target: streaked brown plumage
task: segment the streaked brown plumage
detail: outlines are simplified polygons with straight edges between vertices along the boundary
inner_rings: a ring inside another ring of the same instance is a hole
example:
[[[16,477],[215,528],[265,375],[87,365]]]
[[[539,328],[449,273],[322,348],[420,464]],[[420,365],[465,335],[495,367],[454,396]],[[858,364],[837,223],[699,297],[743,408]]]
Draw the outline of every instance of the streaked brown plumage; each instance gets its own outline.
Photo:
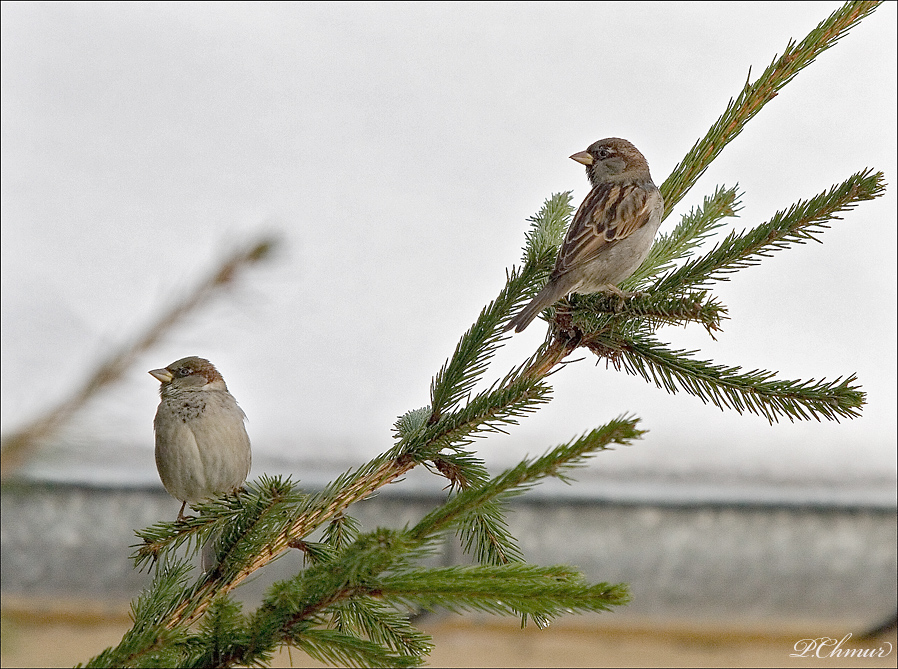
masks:
[[[663,213],[663,198],[652,180],[647,162],[635,146],[625,139],[607,138],[594,143],[585,151],[571,155],[572,159],[585,165],[588,177],[593,187],[577,211],[561,247],[552,273],[547,284],[527,306],[504,328],[521,332],[542,311],[570,293],[620,292],[616,285],[630,276],[642,263],[650,250]]]

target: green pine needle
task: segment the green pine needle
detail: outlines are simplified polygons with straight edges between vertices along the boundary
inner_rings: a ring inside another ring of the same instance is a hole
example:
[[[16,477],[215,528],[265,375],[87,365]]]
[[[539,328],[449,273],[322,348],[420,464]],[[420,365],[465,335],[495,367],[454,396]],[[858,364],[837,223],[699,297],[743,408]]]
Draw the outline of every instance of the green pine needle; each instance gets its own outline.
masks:
[[[881,2],[847,2],[812,30],[798,45],[791,39],[782,55],[774,60],[754,83],[750,83],[750,73],[744,87],[735,100],[731,99],[726,109],[703,138],[696,143],[660,187],[665,204],[665,218],[702,175],[727,144],[738,136],[747,123],[769,102],[803,69],[812,63],[818,55],[835,45],[850,29],[876,9]]]
[[[675,262],[689,256],[697,248],[716,230],[724,225],[723,219],[727,217],[735,217],[741,208],[740,197],[737,187],[727,188],[719,185],[713,194],[705,197],[702,206],[690,210],[670,233],[659,235],[654,242],[649,255],[637,271],[621,284],[623,290],[636,290],[643,289],[651,278],[673,269]]]
[[[482,504],[459,518],[457,534],[461,541],[464,554],[472,554],[478,563],[486,565],[498,565],[523,561],[523,554],[515,539],[510,533],[505,516],[505,506],[499,501],[490,501]]]
[[[440,607],[454,612],[475,611],[506,615],[525,614],[542,618],[573,612],[602,612],[627,603],[630,598],[626,585],[601,583],[591,585],[584,582],[581,572],[565,566],[540,567],[520,562],[499,566],[456,566],[434,569],[411,569],[387,576],[377,584],[378,594],[387,600],[431,610]]]
[[[535,266],[547,274],[553,267],[558,250],[569,226],[574,210],[572,203],[572,195],[570,191],[554,194],[547,199],[539,212],[528,220],[532,223],[529,230],[525,234],[525,243],[523,261],[525,266]]]
[[[340,549],[344,548],[356,540],[360,529],[360,524],[354,517],[342,514],[334,518],[326,527],[323,536],[323,541],[334,549]]]
[[[428,655],[433,645],[428,635],[423,634],[411,625],[407,617],[399,613],[396,609],[381,602],[365,597],[359,597],[333,607],[334,617],[333,627],[338,631],[362,637],[391,651],[408,655]]]
[[[548,198],[539,213],[531,219],[531,228],[527,235],[523,269],[511,269],[505,286],[497,298],[483,309],[474,324],[461,338],[452,357],[446,362],[431,383],[431,422],[435,422],[468,395],[487,369],[488,362],[504,339],[502,328],[515,310],[532,297],[544,282],[554,262],[554,258],[570,220],[573,209],[570,203],[570,193],[560,193]]]
[[[504,432],[504,427],[517,424],[517,419],[535,411],[551,399],[551,387],[544,382],[527,377],[520,377],[495,383],[488,389],[478,394],[463,407],[442,419],[437,426],[439,433],[430,443],[432,448],[438,449],[463,447],[471,443],[472,438],[492,432]]]
[[[766,418],[772,423],[783,417],[793,420],[852,418],[858,416],[865,401],[865,394],[853,383],[857,380],[854,376],[829,382],[775,380],[773,372],[758,370],[742,373],[739,367],[728,367],[693,358],[694,351],[671,351],[646,335],[623,343],[604,341],[605,345],[618,351],[620,358],[610,358],[621,364],[629,374],[640,376],[673,394],[682,390],[722,409],[729,408],[741,413],[746,411]]]
[[[583,465],[588,458],[612,444],[626,445],[641,437],[644,432],[636,428],[637,419],[623,417],[614,420],[602,427],[594,430],[579,438],[550,450],[544,456],[532,460],[526,459],[517,466],[503,473],[481,486],[461,491],[442,506],[429,513],[411,530],[410,535],[414,540],[422,540],[444,530],[473,509],[479,508],[495,499],[506,499],[522,493],[541,479],[551,475],[565,481],[568,471]]]
[[[722,321],[728,317],[726,308],[706,291],[685,293],[681,296],[658,292],[643,293],[627,299],[623,305],[618,297],[600,293],[573,296],[562,306],[569,311],[572,324],[584,333],[610,333],[614,336],[624,337],[646,329],[654,331],[665,325],[685,325],[690,322],[701,324],[713,338],[713,333],[720,330]]]
[[[704,256],[690,260],[677,269],[658,279],[650,289],[654,292],[667,293],[708,286],[711,282],[728,280],[728,275],[738,270],[755,265],[773,252],[787,248],[791,244],[802,244],[809,240],[818,241],[817,236],[829,227],[826,222],[840,219],[839,213],[851,210],[860,202],[877,198],[885,192],[884,174],[867,169],[853,175],[842,183],[805,201],[800,201],[784,211],[780,211],[767,222],[750,231],[739,234],[731,233]]]
[[[292,641],[297,648],[317,661],[334,666],[361,667],[408,667],[419,666],[424,663],[425,654],[407,655],[393,652],[375,643],[347,634],[343,634],[334,630],[312,628],[305,630]]]

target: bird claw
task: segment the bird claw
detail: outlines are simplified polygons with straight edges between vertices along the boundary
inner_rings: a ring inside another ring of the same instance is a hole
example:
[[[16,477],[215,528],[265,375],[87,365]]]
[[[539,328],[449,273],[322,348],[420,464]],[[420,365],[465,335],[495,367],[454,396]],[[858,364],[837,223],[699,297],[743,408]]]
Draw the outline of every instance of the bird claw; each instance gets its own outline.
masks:
[[[610,294],[618,298],[614,308],[615,313],[621,312],[626,304],[630,299],[644,295],[644,293],[639,291],[629,292],[622,291],[614,285],[610,285],[606,287],[606,293]]]

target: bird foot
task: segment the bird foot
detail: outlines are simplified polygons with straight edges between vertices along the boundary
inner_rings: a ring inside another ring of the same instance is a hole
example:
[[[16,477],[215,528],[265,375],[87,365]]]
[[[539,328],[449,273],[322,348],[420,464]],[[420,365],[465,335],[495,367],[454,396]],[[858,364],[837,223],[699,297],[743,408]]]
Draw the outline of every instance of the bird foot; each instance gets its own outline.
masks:
[[[614,308],[615,312],[620,312],[623,308],[629,299],[643,295],[643,293],[638,291],[634,292],[628,292],[622,291],[614,285],[608,285],[603,289],[605,293],[618,297],[617,302]]]

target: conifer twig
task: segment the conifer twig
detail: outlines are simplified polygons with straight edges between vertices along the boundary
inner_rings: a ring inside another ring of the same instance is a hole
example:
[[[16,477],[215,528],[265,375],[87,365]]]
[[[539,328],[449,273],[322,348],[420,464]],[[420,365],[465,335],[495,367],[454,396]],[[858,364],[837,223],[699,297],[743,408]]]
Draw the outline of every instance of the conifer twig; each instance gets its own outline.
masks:
[[[884,174],[867,169],[851,176],[842,183],[805,201],[800,201],[786,210],[779,211],[768,221],[750,231],[739,234],[732,232],[704,256],[690,260],[677,269],[658,279],[651,287],[652,292],[667,293],[708,286],[712,281],[727,280],[729,274],[737,270],[757,264],[765,257],[792,244],[802,244],[809,240],[819,241],[816,236],[828,228],[827,222],[841,218],[838,214],[852,209],[860,202],[875,199],[885,192]]]
[[[250,561],[226,578],[219,578],[213,571],[204,575],[192,595],[183,601],[164,624],[169,629],[193,623],[201,617],[216,596],[229,592],[245,580],[248,576],[269,563],[290,547],[296,537],[304,537],[325,522],[339,515],[352,504],[373,494],[377,489],[400,478],[418,464],[413,458],[401,457],[379,463],[373,470],[353,480],[344,487],[339,487],[337,494],[328,500],[326,505],[299,515],[272,539],[265,544],[263,549],[256,552]]]
[[[747,411],[767,418],[770,423],[777,422],[780,417],[787,417],[791,420],[855,418],[860,414],[860,409],[865,402],[865,394],[857,387],[855,375],[829,382],[776,380],[773,372],[762,370],[741,372],[739,367],[728,367],[694,359],[694,351],[671,351],[649,337],[642,335],[623,341],[616,341],[600,336],[590,340],[586,347],[596,348],[599,355],[610,360],[618,367],[622,366],[630,374],[639,376],[672,393],[682,390],[720,408],[731,408],[740,413]]]
[[[768,102],[803,69],[812,63],[822,53],[833,46],[856,24],[874,11],[881,2],[861,1],[851,1],[844,4],[808,34],[800,43],[790,40],[782,55],[775,59],[754,82],[750,82],[750,70],[746,83],[737,97],[729,101],[726,109],[703,138],[697,141],[660,187],[665,204],[664,218],[670,214],[676,205],[693,186],[723,149]]]
[[[437,422],[444,413],[452,409],[474,386],[486,370],[488,362],[504,338],[501,326],[506,323],[512,311],[533,295],[550,271],[556,253],[573,211],[570,192],[555,194],[548,199],[538,214],[531,218],[531,228],[526,234],[524,261],[521,269],[514,268],[510,271],[505,285],[497,298],[484,308],[474,324],[461,338],[452,357],[448,360],[434,378],[431,385],[431,423]]]
[[[622,290],[644,290],[650,278],[674,268],[676,261],[688,257],[696,249],[717,229],[723,225],[723,218],[736,216],[741,207],[740,196],[737,187],[729,188],[718,186],[713,194],[705,197],[701,206],[692,208],[681,220],[671,232],[658,235],[653,244],[648,257],[635,273],[622,283]]]

